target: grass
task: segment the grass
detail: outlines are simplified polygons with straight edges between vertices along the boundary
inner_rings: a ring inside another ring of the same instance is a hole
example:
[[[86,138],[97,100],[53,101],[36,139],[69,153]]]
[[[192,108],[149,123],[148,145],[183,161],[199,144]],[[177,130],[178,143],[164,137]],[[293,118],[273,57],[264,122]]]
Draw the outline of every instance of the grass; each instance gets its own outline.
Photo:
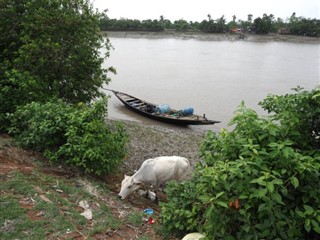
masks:
[[[9,175],[9,177],[1,177],[0,194],[0,205],[1,209],[0,220],[0,239],[38,239],[57,238],[63,236],[67,238],[68,234],[75,233],[89,237],[93,235],[109,229],[117,229],[120,223],[111,214],[108,207],[99,199],[95,196],[85,191],[77,184],[76,180],[68,180],[57,177],[43,175],[35,171],[30,175],[25,175],[17,172]],[[89,203],[99,207],[94,208],[93,212],[94,220],[88,220],[83,216],[80,215],[83,210],[77,206],[80,200],[85,200]]]
[[[122,174],[114,174],[102,179],[93,177],[88,175],[84,176],[82,172],[66,167],[49,163],[41,154],[20,149],[13,143],[11,138],[5,135],[0,135],[0,240],[21,239],[27,240],[42,239],[93,239],[129,239],[133,236],[140,240],[147,240],[164,239],[158,236],[166,232],[157,230],[160,225],[160,215],[155,211],[156,224],[151,225],[144,221],[145,214],[143,210],[148,207],[157,210],[157,206],[143,198],[136,196],[133,201],[123,201],[117,198],[118,185],[122,179]],[[83,209],[79,207],[80,200],[86,200],[90,205],[93,215],[93,220],[88,220],[82,215]],[[174,239],[170,236],[165,239]]]
[[[143,219],[145,216],[145,214],[141,212],[131,212],[127,217],[127,222],[132,225],[136,227],[138,227],[142,225],[143,223]]]

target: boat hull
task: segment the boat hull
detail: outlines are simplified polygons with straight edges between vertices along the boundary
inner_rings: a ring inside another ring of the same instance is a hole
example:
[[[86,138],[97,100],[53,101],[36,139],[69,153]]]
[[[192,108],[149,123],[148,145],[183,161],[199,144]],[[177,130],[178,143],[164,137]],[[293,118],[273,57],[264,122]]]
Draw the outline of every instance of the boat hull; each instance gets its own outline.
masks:
[[[120,101],[130,110],[148,118],[162,122],[178,125],[212,125],[221,121],[210,120],[202,116],[191,114],[193,115],[187,116],[178,116],[179,111],[171,109],[170,114],[161,114],[154,112],[150,113],[145,110],[146,106],[151,107],[155,109],[157,105],[140,99],[122,92],[111,90]]]

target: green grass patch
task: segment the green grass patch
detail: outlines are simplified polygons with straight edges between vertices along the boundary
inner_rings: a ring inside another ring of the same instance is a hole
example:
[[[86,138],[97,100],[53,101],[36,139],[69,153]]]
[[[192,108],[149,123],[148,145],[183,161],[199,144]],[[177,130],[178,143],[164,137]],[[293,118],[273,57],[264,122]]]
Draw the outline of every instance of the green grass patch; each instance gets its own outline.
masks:
[[[143,212],[134,212],[136,211],[132,212],[127,216],[127,222],[132,225],[136,227],[142,226],[143,222],[143,219],[145,215]]]
[[[35,172],[30,175],[24,175],[20,173],[12,173],[7,177],[3,177],[0,187],[0,206],[1,210],[0,219],[0,239],[50,239],[65,237],[68,232],[80,232],[85,236],[89,237],[97,233],[102,233],[111,229],[117,229],[121,223],[112,216],[106,204],[98,197],[87,192],[82,185],[77,182],[77,179],[65,179],[53,176],[45,175],[39,172]],[[94,218],[90,221],[80,214],[84,211],[78,205],[81,200],[87,201],[91,207],[93,204],[97,207],[91,208]],[[97,185],[98,192],[100,187]],[[91,182],[89,184],[96,184]]]

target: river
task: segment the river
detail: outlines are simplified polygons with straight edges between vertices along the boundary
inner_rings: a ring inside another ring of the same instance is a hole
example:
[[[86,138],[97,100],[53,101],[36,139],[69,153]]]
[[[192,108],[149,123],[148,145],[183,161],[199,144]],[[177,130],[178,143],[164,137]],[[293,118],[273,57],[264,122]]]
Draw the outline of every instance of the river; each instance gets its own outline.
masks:
[[[209,129],[216,131],[227,126],[239,104],[244,101],[247,107],[254,109],[260,114],[265,114],[257,104],[269,94],[279,94],[294,93],[291,89],[299,85],[310,91],[320,84],[320,43],[294,43],[267,41],[263,42],[241,41],[202,41],[191,39],[186,40],[169,38],[165,39],[123,38],[109,37],[114,48],[111,52],[111,57],[105,61],[104,67],[114,66],[117,70],[117,75],[110,74],[111,81],[108,88],[124,92],[151,102],[162,104],[168,104],[173,108],[178,109],[186,107],[193,107],[197,115],[206,114],[207,118],[221,121],[221,123],[210,126],[190,126],[185,129],[205,131]],[[159,123],[140,116],[127,110],[115,96],[111,95],[108,113],[109,119],[118,119],[134,121],[150,125],[158,125]],[[167,124],[160,124],[161,126],[170,128],[174,127]]]

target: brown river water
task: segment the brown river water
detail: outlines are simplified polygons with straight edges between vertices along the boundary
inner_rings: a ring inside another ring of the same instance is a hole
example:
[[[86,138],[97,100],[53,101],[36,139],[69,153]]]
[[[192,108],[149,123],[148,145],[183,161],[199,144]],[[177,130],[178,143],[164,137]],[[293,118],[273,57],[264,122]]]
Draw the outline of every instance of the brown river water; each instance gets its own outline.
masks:
[[[171,108],[180,109],[186,107],[193,107],[196,114],[206,114],[207,118],[221,121],[221,123],[208,126],[192,126],[183,128],[157,122],[138,115],[126,109],[123,105],[112,93],[105,92],[112,97],[109,101],[108,118],[133,121],[148,125],[155,125],[168,128],[205,131],[209,129],[215,131],[227,127],[241,101],[245,102],[246,106],[255,110],[260,114],[267,114],[258,106],[258,102],[265,98],[269,94],[279,94],[294,93],[291,89],[299,85],[310,91],[320,84],[320,43],[295,43],[267,41],[263,42],[241,41],[203,41],[191,39],[164,39],[126,38],[109,37],[114,48],[111,52],[111,57],[105,61],[104,67],[114,66],[117,70],[117,75],[110,74],[111,81],[108,88],[124,92],[148,101],[159,104],[169,104]]]

